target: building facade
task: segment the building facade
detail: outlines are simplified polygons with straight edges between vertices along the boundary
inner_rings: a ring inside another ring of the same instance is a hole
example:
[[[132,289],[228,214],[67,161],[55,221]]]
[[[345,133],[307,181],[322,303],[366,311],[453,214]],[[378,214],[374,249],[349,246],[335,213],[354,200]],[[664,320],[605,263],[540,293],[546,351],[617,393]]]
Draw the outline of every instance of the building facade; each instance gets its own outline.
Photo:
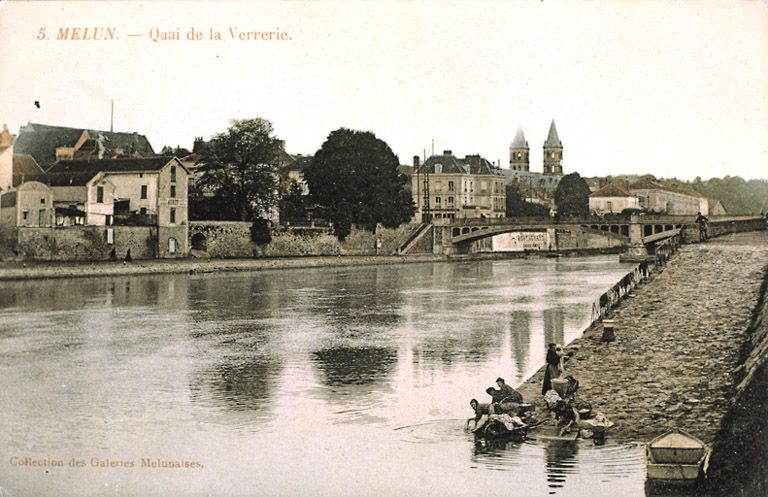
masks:
[[[638,197],[640,206],[646,211],[673,215],[695,215],[700,212],[708,216],[708,199],[695,193],[669,187],[650,179],[643,179],[628,186],[630,193]]]
[[[92,226],[144,226],[152,228],[152,235],[157,257],[174,257],[186,255],[188,226],[188,171],[177,158],[164,157],[90,160],[65,160],[57,162],[48,172],[47,176],[53,192],[53,202],[56,208],[56,224],[62,226],[81,224]]]
[[[429,222],[433,219],[446,219],[491,218],[504,217],[506,202],[504,179],[500,171],[487,160],[478,155],[470,155],[462,159],[455,157],[450,150],[445,150],[442,155],[432,155],[421,165],[418,156],[414,157],[414,172],[411,178],[411,191],[416,207],[415,218],[416,222]]]
[[[625,209],[639,209],[641,208],[638,196],[634,195],[621,185],[614,183],[610,183],[592,193],[589,197],[589,208],[590,212],[599,214],[620,213]]]

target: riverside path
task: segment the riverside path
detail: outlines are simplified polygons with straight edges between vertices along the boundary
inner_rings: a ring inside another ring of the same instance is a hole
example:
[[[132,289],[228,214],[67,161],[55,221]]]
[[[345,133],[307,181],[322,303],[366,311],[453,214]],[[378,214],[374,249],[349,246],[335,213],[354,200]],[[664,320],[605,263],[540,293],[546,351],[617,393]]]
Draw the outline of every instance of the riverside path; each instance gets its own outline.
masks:
[[[684,245],[661,272],[636,289],[611,312],[610,318],[615,321],[616,342],[601,343],[602,329],[598,323],[565,349],[569,357],[565,363],[566,374],[573,374],[581,383],[576,399],[591,402],[593,408],[607,415],[616,424],[607,435],[615,441],[646,442],[674,427],[682,428],[709,443],[713,442],[733,396],[734,376],[753,310],[757,303],[768,260],[768,231],[759,231],[718,237],[702,244]],[[542,370],[519,388],[526,399],[535,399],[540,403]]]

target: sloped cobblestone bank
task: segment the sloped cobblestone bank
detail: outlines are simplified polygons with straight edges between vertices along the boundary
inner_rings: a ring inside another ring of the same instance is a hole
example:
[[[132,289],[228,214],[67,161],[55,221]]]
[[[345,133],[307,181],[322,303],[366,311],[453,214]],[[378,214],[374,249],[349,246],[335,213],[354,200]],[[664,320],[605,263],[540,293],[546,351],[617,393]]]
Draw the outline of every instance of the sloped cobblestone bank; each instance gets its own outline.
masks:
[[[581,381],[577,399],[587,401],[617,424],[607,434],[612,440],[646,442],[674,427],[680,427],[709,443],[714,442],[735,393],[735,372],[739,365],[753,311],[757,304],[768,261],[768,233],[762,231],[725,236],[702,244],[684,245],[661,272],[637,288],[610,313],[616,328],[616,342],[602,343],[602,326],[598,324],[588,329],[582,337],[566,347],[567,359],[564,369]],[[542,370],[520,387],[524,396],[541,404]],[[767,417],[764,411],[754,415]]]
[[[760,302],[753,315],[753,319],[749,329],[749,339],[743,352],[744,361],[737,371],[736,401],[726,416],[715,442],[707,488],[709,496],[730,496],[755,497],[768,495],[768,418],[765,414],[768,410],[768,357],[768,304],[766,300],[768,292],[768,277],[763,283]]]

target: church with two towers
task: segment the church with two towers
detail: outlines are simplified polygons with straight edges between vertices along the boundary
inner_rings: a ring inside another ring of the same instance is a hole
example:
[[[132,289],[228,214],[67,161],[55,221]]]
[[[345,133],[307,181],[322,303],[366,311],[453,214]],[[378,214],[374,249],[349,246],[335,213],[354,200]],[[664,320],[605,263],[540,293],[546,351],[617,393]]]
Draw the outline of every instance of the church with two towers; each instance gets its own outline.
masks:
[[[509,169],[504,171],[508,179],[516,178],[520,183],[533,188],[550,192],[555,190],[563,174],[563,145],[559,138],[554,120],[552,120],[547,137],[543,145],[543,172],[534,172],[530,170],[530,149],[522,128],[518,128],[515,136],[510,146],[510,152]]]

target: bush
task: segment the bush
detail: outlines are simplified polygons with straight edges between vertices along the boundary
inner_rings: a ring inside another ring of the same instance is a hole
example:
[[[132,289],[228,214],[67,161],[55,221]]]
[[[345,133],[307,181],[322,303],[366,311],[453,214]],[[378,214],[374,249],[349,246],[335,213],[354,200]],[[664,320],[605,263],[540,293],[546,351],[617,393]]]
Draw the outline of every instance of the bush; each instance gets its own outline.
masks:
[[[268,220],[262,218],[258,218],[253,221],[251,228],[251,238],[254,243],[261,245],[269,244],[272,239],[270,224]]]

